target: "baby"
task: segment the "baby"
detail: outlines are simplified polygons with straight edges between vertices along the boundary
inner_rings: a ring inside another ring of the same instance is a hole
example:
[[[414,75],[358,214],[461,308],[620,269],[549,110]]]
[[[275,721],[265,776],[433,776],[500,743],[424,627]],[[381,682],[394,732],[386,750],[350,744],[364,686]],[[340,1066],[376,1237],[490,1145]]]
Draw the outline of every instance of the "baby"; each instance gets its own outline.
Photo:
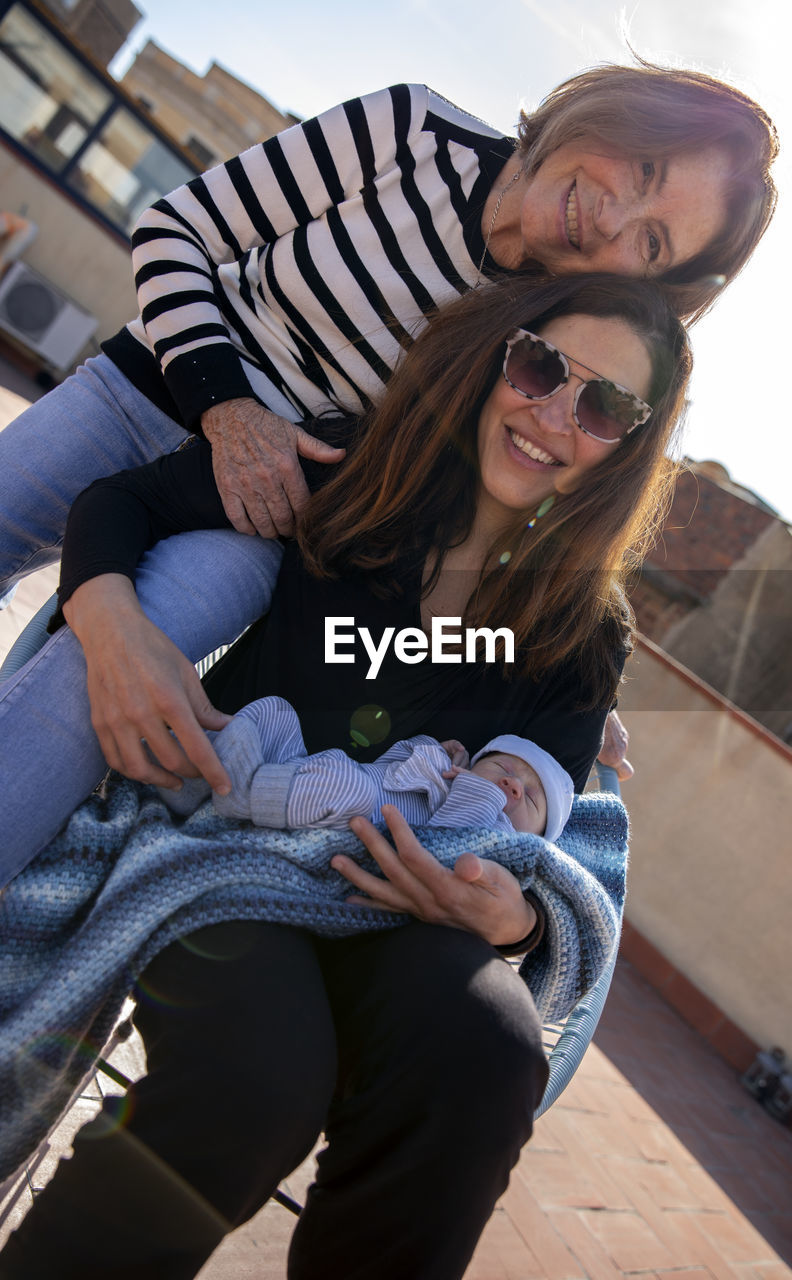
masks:
[[[346,828],[352,816],[363,816],[379,822],[383,803],[393,804],[411,824],[444,827],[499,827],[542,835],[551,842],[558,838],[569,816],[573,795],[572,779],[553,757],[529,740],[508,734],[494,738],[475,754],[468,767],[468,753],[455,739],[442,744],[425,734],[396,743],[373,763],[357,763],[338,748],[307,755],[297,715],[291,705],[279,697],[265,697],[245,706],[223,730],[211,735],[215,749],[233,784],[229,796],[213,794],[204,779],[186,779],[181,791],[158,789],[171,810],[189,815],[212,793],[215,810],[224,816],[249,820],[258,826],[282,829],[309,827]]]

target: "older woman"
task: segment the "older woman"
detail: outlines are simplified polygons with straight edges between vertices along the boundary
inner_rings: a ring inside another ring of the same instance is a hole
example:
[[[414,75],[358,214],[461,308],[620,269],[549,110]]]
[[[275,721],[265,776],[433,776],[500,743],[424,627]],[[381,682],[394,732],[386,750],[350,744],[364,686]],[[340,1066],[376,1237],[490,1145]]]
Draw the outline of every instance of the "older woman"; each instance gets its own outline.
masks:
[[[773,127],[758,105],[731,87],[700,73],[605,66],[569,80],[520,123],[520,139],[506,138],[423,87],[400,86],[347,103],[257,146],[161,200],[143,217],[134,237],[134,260],[141,310],[139,318],[105,344],[104,352],[0,435],[0,593],[17,578],[58,556],[69,504],[94,477],[139,464],[178,447],[188,430],[201,430],[212,445],[213,466],[227,517],[238,532],[287,535],[307,493],[297,456],[329,462],[342,456],[296,423],[331,406],[357,413],[380,398],[397,359],[432,313],[502,268],[573,272],[596,269],[656,278],[668,288],[680,315],[698,314],[747,260],[771,217],[775,195],[769,171],[777,147]],[[20,811],[36,815],[6,847],[6,875],[25,863],[101,776],[101,758],[89,723],[77,653],[61,640],[0,700],[0,734],[20,740],[27,714],[50,724],[47,761],[28,756],[27,789],[16,790]],[[278,561],[271,544],[195,537],[181,555],[174,546],[149,558],[140,592],[148,613],[193,660],[235,637],[267,604]],[[219,765],[195,729],[194,711],[205,727],[218,727],[202,706],[192,707],[171,661],[160,650],[140,664],[149,712],[135,719],[139,737],[148,737],[149,718],[171,717],[191,766],[217,781]],[[46,804],[41,804],[37,762],[48,781]],[[0,772],[0,792],[10,795],[9,780]],[[135,776],[163,781],[152,769]]]
[[[467,854],[448,870],[434,860],[397,817],[390,817],[396,851],[363,819],[354,824],[386,874],[379,880],[340,857],[333,864],[373,901],[415,917],[400,929],[329,941],[290,927],[230,919],[163,950],[139,981],[137,1023],[146,1045],[149,1075],[87,1129],[0,1258],[1,1280],[44,1274],[53,1280],[194,1277],[225,1232],[251,1216],[324,1131],[328,1142],[292,1244],[289,1275],[295,1280],[459,1278],[525,1141],[546,1075],[536,1014],[527,988],[493,948],[525,950],[537,921],[534,908],[505,869]],[[374,754],[407,731],[485,741],[498,732],[529,732],[583,784],[631,641],[621,570],[656,514],[670,467],[664,454],[684,393],[690,359],[683,330],[654,286],[604,276],[536,285],[518,280],[472,292],[445,309],[416,341],[362,434],[346,419],[317,421],[312,428],[349,448],[349,461],[313,496],[287,554],[271,610],[219,664],[212,688],[229,712],[256,694],[275,691],[295,703],[309,749],[351,744]],[[90,674],[117,664],[134,611],[134,558],[152,537],[197,523],[228,523],[200,446],[95,486],[81,499],[70,534],[64,608],[85,646]],[[517,660],[414,662],[389,653],[375,681],[367,680],[369,660],[326,666],[324,619],[350,616],[377,638],[389,627],[425,634],[438,617],[514,631]],[[371,703],[383,709],[366,734],[356,712]],[[313,467],[312,487],[328,474]]]

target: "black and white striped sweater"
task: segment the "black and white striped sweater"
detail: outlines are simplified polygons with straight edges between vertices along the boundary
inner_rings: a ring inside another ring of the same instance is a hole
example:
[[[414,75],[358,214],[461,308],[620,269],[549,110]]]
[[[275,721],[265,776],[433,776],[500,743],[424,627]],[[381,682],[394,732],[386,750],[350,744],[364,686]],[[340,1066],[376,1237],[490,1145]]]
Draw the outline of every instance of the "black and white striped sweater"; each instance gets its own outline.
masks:
[[[170,414],[194,429],[202,412],[217,402],[252,394],[273,411],[295,422],[336,405],[353,412],[379,397],[401,351],[433,311],[475,284],[484,248],[480,219],[487,195],[513,150],[515,143],[423,86],[401,85],[349,101],[267,140],[159,200],[141,218],[133,236],[133,258],[141,315],[105,345],[104,350],[141,391]]]

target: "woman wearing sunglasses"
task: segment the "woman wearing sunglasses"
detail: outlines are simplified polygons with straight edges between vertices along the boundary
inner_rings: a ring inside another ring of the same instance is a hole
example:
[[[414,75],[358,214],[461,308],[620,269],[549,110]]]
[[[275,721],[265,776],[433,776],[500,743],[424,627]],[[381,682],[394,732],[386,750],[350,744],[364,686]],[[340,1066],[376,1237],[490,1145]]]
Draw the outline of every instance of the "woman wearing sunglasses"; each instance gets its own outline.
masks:
[[[401,736],[423,733],[479,743],[503,732],[529,734],[584,785],[632,638],[621,576],[658,514],[670,466],[665,456],[691,366],[685,333],[654,286],[610,277],[568,277],[539,286],[512,280],[471,292],[444,310],[416,341],[365,424],[345,419],[316,419],[310,430],[349,451],[336,472],[306,467],[313,496],[287,549],[272,608],[212,670],[211,697],[227,713],[262,694],[278,693],[297,709],[309,751],[337,745],[371,759]],[[230,920],[163,950],[144,973],[136,1020],[147,1047],[149,1073],[124,1102],[125,1125],[117,1128],[117,1099],[85,1131],[0,1258],[1,1280],[41,1274],[54,1279],[193,1277],[226,1231],[251,1217],[324,1131],[328,1144],[291,1245],[291,1280],[460,1278],[530,1129],[546,1076],[536,1015],[528,990],[496,953],[526,950],[537,927],[536,911],[502,867],[466,855],[446,871],[419,845],[406,823],[390,815],[396,850],[363,818],[353,824],[384,872],[376,879],[342,857],[333,863],[372,902],[413,916],[401,929],[329,941],[287,927]],[[85,647],[89,684],[114,679],[117,657],[142,620],[132,586],[136,558],[151,540],[197,524],[228,525],[204,443],[140,469],[93,485],[76,503],[67,533],[62,584],[63,610]],[[388,627],[427,634],[438,617],[469,627],[510,628],[516,660],[428,661],[390,649],[372,681],[367,654],[331,665],[325,648],[327,618],[363,629],[378,641]],[[105,752],[121,766],[138,746],[108,725],[101,729]]]

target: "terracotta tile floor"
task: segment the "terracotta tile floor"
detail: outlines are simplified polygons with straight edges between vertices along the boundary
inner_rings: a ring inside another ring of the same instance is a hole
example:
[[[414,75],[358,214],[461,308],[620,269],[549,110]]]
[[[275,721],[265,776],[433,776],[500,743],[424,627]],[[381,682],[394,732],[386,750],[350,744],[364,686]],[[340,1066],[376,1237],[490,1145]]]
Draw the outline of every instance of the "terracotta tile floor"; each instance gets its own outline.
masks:
[[[574,1081],[557,1105],[541,1120],[468,1270],[466,1280],[509,1280],[537,1275],[559,1280],[587,1277],[600,1280],[636,1273],[659,1276],[669,1272],[722,1280],[792,1276],[792,1132],[772,1121],[740,1086],[733,1073],[626,964],[621,962],[597,1037]]]
[[[466,1280],[608,1280],[639,1274],[645,1280],[673,1275],[674,1280],[792,1280],[792,1132],[771,1120],[743,1089],[733,1073],[625,963],[620,963],[596,1040],[571,1086],[546,1116],[541,1119],[466,1273]],[[255,1219],[228,1238],[200,1273],[200,1280],[283,1280],[293,1218],[272,1202]],[[32,1187],[43,1186],[54,1168],[56,1152],[68,1149],[71,1134],[97,1104],[82,1098],[53,1141],[53,1149],[31,1175]],[[30,1204],[31,1188],[23,1179],[0,1207],[0,1242]],[[113,1059],[132,1076],[143,1068],[140,1048],[134,1041],[120,1047]],[[300,1200],[312,1173],[310,1160],[291,1177],[285,1189]]]

